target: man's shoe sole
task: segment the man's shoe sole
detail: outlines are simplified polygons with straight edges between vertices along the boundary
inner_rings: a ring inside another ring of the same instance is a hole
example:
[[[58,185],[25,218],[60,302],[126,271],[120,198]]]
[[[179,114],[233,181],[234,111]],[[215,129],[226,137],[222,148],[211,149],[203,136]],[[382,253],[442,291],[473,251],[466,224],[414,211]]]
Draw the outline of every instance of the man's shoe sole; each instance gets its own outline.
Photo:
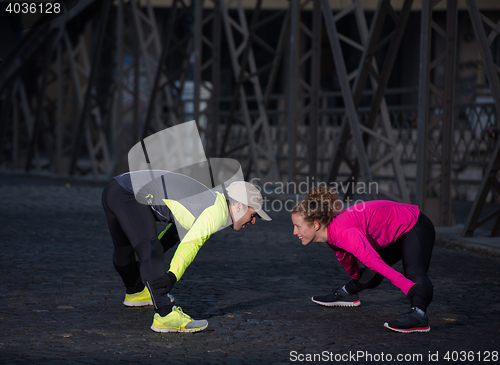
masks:
[[[208,323],[203,327],[192,329],[185,329],[165,328],[158,328],[152,325],[151,328],[153,331],[158,332],[184,332],[182,333],[189,332],[197,332],[203,330],[208,327]]]
[[[325,306],[329,306],[330,307],[334,306],[343,307],[356,307],[361,305],[360,301],[358,300],[354,302],[344,302],[340,301],[332,302],[321,302],[311,298],[311,300],[315,303]]]
[[[384,323],[384,327],[385,327],[391,330],[402,333],[424,332],[429,332],[430,330],[430,326],[424,327],[418,327],[407,329],[401,329],[390,327],[388,323]]]
[[[152,301],[135,302],[125,301],[122,303],[126,306],[131,307],[146,306],[153,305]]]

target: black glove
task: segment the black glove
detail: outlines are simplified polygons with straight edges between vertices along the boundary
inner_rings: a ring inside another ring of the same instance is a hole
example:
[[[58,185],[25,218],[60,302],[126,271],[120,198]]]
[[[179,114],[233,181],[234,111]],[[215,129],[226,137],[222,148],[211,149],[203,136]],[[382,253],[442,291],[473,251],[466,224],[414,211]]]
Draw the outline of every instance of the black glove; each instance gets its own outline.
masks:
[[[176,276],[171,272],[169,271],[164,275],[154,280],[151,284],[152,289],[156,291],[161,295],[165,295],[171,291],[177,280]]]

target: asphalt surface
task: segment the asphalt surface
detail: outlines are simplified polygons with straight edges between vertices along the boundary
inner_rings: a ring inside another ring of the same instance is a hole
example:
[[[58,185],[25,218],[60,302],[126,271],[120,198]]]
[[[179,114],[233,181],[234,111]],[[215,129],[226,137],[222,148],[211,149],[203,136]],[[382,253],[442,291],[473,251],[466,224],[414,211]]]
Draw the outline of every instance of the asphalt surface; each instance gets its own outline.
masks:
[[[0,364],[247,364],[335,363],[340,364],[376,363],[429,364],[471,363],[500,363],[500,321],[500,257],[489,254],[481,254],[463,247],[439,245],[435,247],[429,275],[435,287],[435,298],[428,311],[431,329],[429,333],[400,334],[384,328],[383,323],[398,317],[408,309],[408,303],[403,294],[386,280],[377,288],[360,294],[361,306],[356,308],[335,308],[316,305],[309,298],[314,295],[326,294],[333,288],[348,281],[348,276],[326,244],[314,244],[304,247],[293,234],[288,212],[270,212],[273,222],[260,221],[238,233],[228,229],[218,232],[208,240],[172,293],[183,310],[195,318],[206,318],[210,323],[203,332],[159,334],[151,330],[153,307],[131,308],[123,306],[124,289],[111,261],[112,245],[100,202],[103,186],[35,178],[0,175]],[[165,257],[167,263],[174,252],[168,252]]]

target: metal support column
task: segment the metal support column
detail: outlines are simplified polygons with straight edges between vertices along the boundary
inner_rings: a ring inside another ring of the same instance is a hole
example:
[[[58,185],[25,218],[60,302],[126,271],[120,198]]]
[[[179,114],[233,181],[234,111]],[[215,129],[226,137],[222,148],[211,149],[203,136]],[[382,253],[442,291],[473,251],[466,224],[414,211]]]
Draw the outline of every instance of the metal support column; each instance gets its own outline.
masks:
[[[370,167],[372,172],[389,163],[391,164],[399,194],[379,188],[380,193],[394,200],[409,202],[409,194],[404,175],[396,148],[396,143],[384,95],[392,69],[407,22],[411,10],[412,0],[405,0],[399,15],[393,9],[390,0],[380,0],[375,13],[370,32],[368,33],[365,16],[359,0],[353,0],[353,8],[355,12],[362,45],[363,51],[353,88],[353,97],[355,106],[358,107],[369,75],[374,95],[371,102],[369,115],[367,121],[358,127],[364,132],[363,139],[365,147],[369,149],[369,142],[372,141],[385,146],[386,153],[382,156],[372,156]],[[359,171],[359,161],[352,163],[346,153],[350,132],[347,116],[342,123],[341,130],[336,139],[335,147],[328,174],[328,181],[335,181],[342,161],[346,161],[348,166],[352,166],[352,177],[356,181]],[[388,44],[388,49],[383,62],[382,72],[379,73],[375,56]],[[394,30],[388,35],[381,39],[382,30],[388,17],[394,21]],[[380,120],[380,128],[376,127],[376,122]]]
[[[95,115],[92,115],[91,110],[99,108],[95,94],[95,85],[97,78],[97,71],[103,47],[111,5],[111,0],[106,0],[102,2],[101,15],[99,19],[99,27],[97,35],[98,38],[97,45],[94,51],[90,74],[87,82],[83,107],[80,117],[78,127],[76,138],[71,160],[70,175],[73,175],[76,171],[77,161],[79,157],[82,140],[85,137],[89,154],[92,161],[93,172],[96,176],[100,172],[97,166],[96,154],[102,153],[104,157],[101,163],[103,165],[102,170],[108,172],[111,166],[101,122]],[[95,121],[95,126],[98,137],[94,138],[90,135],[90,131],[88,125],[92,120]]]
[[[207,119],[207,126],[206,137],[207,135],[206,147],[207,155],[211,157],[217,155],[217,148],[222,138],[219,134],[220,104],[221,86],[220,88],[221,78],[220,70],[221,66],[221,31],[222,21],[220,0],[214,0],[214,7],[212,13],[205,17],[204,22],[211,23],[212,36],[211,40],[204,36],[203,40],[211,50],[211,54],[203,57],[205,60],[201,69],[205,70],[210,67],[210,72],[211,88],[210,92],[211,96],[208,102]]]
[[[309,169],[308,174],[310,179],[313,180],[318,177],[318,147],[319,133],[320,85],[321,42],[322,19],[321,8],[321,4],[319,0],[314,0],[313,11],[313,21],[311,37],[311,52],[310,61],[311,65],[310,70],[310,88],[309,92],[310,96],[310,106],[308,115],[309,119],[308,161]]]
[[[298,22],[299,24],[299,15],[300,11],[299,6],[299,0],[291,0],[290,3],[291,22],[290,31],[289,54],[289,61],[288,65],[289,69],[288,80],[288,125],[287,136],[288,148],[287,175],[288,181],[292,182],[295,181],[296,165],[296,149],[297,122],[298,96],[298,91],[299,77],[298,73],[299,53],[299,42],[300,36]]]
[[[163,41],[159,37],[153,10],[149,1],[146,11],[135,17],[135,21],[140,45],[146,66],[148,79],[151,84],[149,90],[148,107],[142,130],[142,139],[165,127],[193,119],[197,122],[202,140],[205,145],[212,143],[209,147],[212,156],[218,133],[209,123],[209,116],[217,118],[219,91],[220,41],[220,6],[218,0],[214,0],[210,11],[204,8],[205,1],[192,2],[189,7],[184,0],[175,0],[170,8],[170,12]],[[144,32],[142,27],[147,27],[151,32]],[[204,55],[203,49],[208,50]]]
[[[500,95],[499,66],[494,63],[491,50],[490,45],[500,32],[499,23],[495,23],[486,16],[480,13],[475,1],[467,0],[467,5],[474,31],[481,55],[487,80],[495,103],[496,111],[496,118],[500,117]],[[462,236],[472,236],[475,229],[483,225],[492,219],[496,219],[490,236],[496,237],[500,236],[500,208],[497,209],[481,218],[480,217],[485,205],[488,194],[494,191],[500,194],[500,137],[496,142],[492,158],[487,167],[479,190],[462,232]],[[490,28],[491,31],[487,36],[484,25]]]
[[[138,103],[129,101],[134,100],[133,90],[130,86],[125,84],[132,80],[136,80],[134,76],[138,74],[139,64],[137,57],[131,57],[132,52],[128,52],[126,39],[135,39],[129,33],[130,27],[127,27],[126,19],[130,19],[131,15],[129,11],[129,7],[124,4],[124,0],[118,0],[116,6],[116,62],[117,68],[116,72],[117,82],[111,119],[110,148],[112,154],[113,168],[113,175],[117,175],[128,171],[128,162],[126,156],[126,148],[139,138],[138,115]],[[129,56],[126,63],[126,55]]]
[[[52,34],[48,40],[43,61],[41,83],[38,85],[36,99],[36,108],[34,116],[34,128],[28,146],[27,156],[25,166],[25,171],[30,171],[33,166],[33,156],[39,144],[45,121],[45,114],[47,103],[51,101],[46,98],[47,87],[49,84],[54,82],[54,74],[51,69],[53,59],[56,53],[58,43],[62,37],[65,28],[61,26]],[[41,166],[35,161],[36,169],[40,170]],[[52,76],[51,80],[48,79]]]
[[[239,98],[242,118],[238,117],[233,106],[222,147],[221,155],[227,155],[231,151],[247,149],[250,158],[246,167],[253,167],[256,176],[260,179],[262,183],[269,182],[273,183],[278,181],[279,177],[275,148],[272,140],[266,108],[266,95],[262,91],[262,86],[258,75],[274,66],[273,64],[258,68],[252,48],[254,42],[258,42],[259,46],[272,53],[276,53],[276,49],[270,46],[264,40],[257,36],[256,31],[261,23],[269,21],[268,19],[257,22],[260,10],[261,0],[258,0],[253,16],[252,27],[248,27],[244,8],[241,0],[221,0],[222,15],[235,76],[237,85],[234,93],[235,98]],[[241,128],[241,126],[236,126],[233,120],[243,124],[247,141],[242,145],[231,146],[231,129]],[[250,112],[251,108],[250,103],[256,104],[257,117],[253,117]],[[236,5],[236,18],[228,11],[231,4]],[[255,99],[250,102],[250,96]]]
[[[220,25],[221,20],[220,11],[220,0],[213,0],[209,11],[204,8],[204,1],[194,3],[194,46],[192,56],[192,60],[194,79],[194,118],[197,122],[206,151],[209,156],[215,156],[218,137],[217,133],[220,86]]]
[[[153,9],[150,0],[148,0],[144,10],[140,8],[140,0],[131,0],[130,3],[138,45],[140,52],[136,57],[141,57],[140,65],[144,65],[145,71],[144,77],[147,82],[145,93],[150,97],[146,99],[148,110],[141,127],[141,136],[143,138],[150,134],[163,129],[170,125],[174,125],[178,123],[178,116],[175,112],[176,110],[173,99],[172,90],[175,86],[172,80],[166,74],[164,70],[164,65],[160,63],[162,53],[166,56],[166,52],[161,51],[169,46],[171,34],[167,34],[165,42],[162,42],[158,29]],[[168,111],[168,122],[162,118],[162,113],[163,105]],[[153,86],[156,85],[165,93],[159,96],[159,101],[156,97],[157,93],[157,88]],[[141,94],[139,89],[134,87],[137,98]],[[173,12],[177,10],[178,3],[174,2],[175,7],[169,10]],[[183,83],[180,84],[180,90],[182,94]],[[167,25],[173,29],[174,23]],[[188,49],[187,54],[191,55],[191,49]],[[190,39],[192,34],[187,34]],[[184,70],[188,67],[185,63]],[[154,124],[150,121],[154,120]]]
[[[306,176],[312,181],[317,177],[318,124],[319,114],[321,33],[322,21],[320,0],[309,1],[290,1],[291,25],[289,50],[290,54],[288,65],[289,69],[288,92],[288,142],[286,146],[288,150],[288,181],[297,181],[297,175]],[[313,1],[312,20],[309,26],[301,17],[307,12],[303,10]]]
[[[373,181],[371,172],[368,161],[366,152],[361,133],[360,125],[351,89],[340,43],[339,35],[337,31],[335,21],[328,0],[321,0],[322,8],[331,48],[332,53],[336,68],[337,75],[339,79],[349,124],[353,137],[354,143],[356,150],[356,156],[364,182],[368,184]],[[369,188],[367,194],[370,199],[375,199],[375,193]]]
[[[156,61],[152,55],[155,71],[155,76],[151,79],[152,83],[148,102],[148,106],[140,138],[146,138],[149,132],[155,132],[163,127],[166,123],[161,122],[161,108],[157,107],[162,103],[158,101],[158,95],[163,96],[163,90],[165,93],[169,115],[175,125],[178,119],[173,112],[173,102],[171,92],[172,85],[169,85],[170,81],[168,77],[165,62],[171,46],[174,31],[175,21],[177,17],[178,5],[178,1],[174,0],[170,10],[167,25],[168,26],[166,34],[160,54]],[[151,118],[157,121],[155,127],[151,127]],[[139,43],[143,43],[140,39]]]
[[[422,7],[420,69],[418,121],[418,134],[417,187],[417,202],[421,210],[428,215],[435,225],[448,226],[454,224],[451,209],[451,165],[452,133],[454,118],[454,94],[455,84],[456,38],[457,0],[447,0],[447,8],[446,29],[442,29],[432,18],[432,8],[440,1],[423,0]],[[443,53],[435,49],[436,56],[431,59],[433,41],[436,41],[438,36],[443,38],[446,45]],[[445,72],[444,76],[440,80],[437,71],[437,65],[442,65]],[[436,141],[442,137],[441,150],[436,149]]]

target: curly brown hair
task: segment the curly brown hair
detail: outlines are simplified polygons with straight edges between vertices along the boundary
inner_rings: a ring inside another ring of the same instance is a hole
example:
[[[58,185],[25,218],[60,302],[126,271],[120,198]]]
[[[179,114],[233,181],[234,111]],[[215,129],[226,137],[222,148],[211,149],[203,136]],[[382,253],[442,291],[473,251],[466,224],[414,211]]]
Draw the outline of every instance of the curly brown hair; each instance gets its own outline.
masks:
[[[331,222],[335,214],[341,211],[343,207],[343,202],[339,200],[337,190],[332,187],[328,187],[325,185],[318,185],[310,190],[307,196],[298,202],[292,209],[291,214],[300,213],[308,224],[311,224],[316,221],[322,224],[327,225]]]

